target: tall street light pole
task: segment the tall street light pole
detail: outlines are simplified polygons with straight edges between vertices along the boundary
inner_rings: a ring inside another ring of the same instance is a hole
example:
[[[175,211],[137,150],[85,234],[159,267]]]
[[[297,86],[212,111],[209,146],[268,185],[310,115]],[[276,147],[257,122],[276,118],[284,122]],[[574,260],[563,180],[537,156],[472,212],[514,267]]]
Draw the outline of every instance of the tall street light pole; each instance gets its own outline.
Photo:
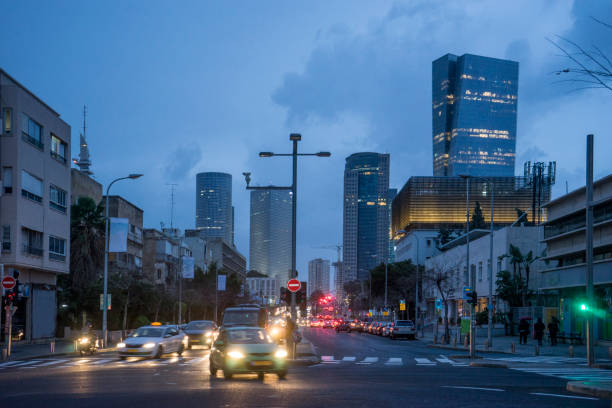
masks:
[[[328,157],[332,156],[330,152],[307,153],[298,153],[298,142],[301,141],[301,135],[297,133],[292,133],[289,138],[293,144],[293,149],[292,153],[284,153],[262,152],[258,153],[260,157],[286,156],[292,156],[293,173],[292,178],[292,185],[287,187],[276,186],[254,187],[249,186],[251,173],[243,173],[247,184],[247,190],[290,190],[292,194],[292,263],[290,279],[297,278],[296,261],[296,247],[297,225],[297,160],[298,156],[307,156]],[[293,291],[291,294],[291,317],[294,322],[297,317],[296,308],[296,295]]]
[[[593,347],[594,342],[593,335],[593,310],[595,306],[593,295],[594,290],[593,283],[593,226],[594,222],[593,207],[593,152],[594,136],[590,133],[587,137],[586,179],[586,255],[586,294],[588,306],[586,324],[586,345],[587,363],[589,367],[593,366],[595,358]]]
[[[107,345],[107,321],[108,299],[108,265],[109,229],[109,191],[113,184],[118,181],[128,179],[136,179],[142,176],[142,174],[131,174],[126,177],[117,178],[110,183],[106,189],[105,206],[105,240],[104,263],[103,295],[103,312],[102,327],[103,343],[106,348]]]

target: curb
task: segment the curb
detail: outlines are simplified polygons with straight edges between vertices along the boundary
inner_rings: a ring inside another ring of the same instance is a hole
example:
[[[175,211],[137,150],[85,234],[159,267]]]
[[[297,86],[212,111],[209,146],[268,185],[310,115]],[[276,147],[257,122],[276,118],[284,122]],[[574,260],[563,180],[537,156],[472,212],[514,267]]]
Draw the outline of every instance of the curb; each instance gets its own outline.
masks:
[[[319,359],[316,357],[314,357],[310,359],[305,359],[287,360],[288,365],[291,367],[307,366],[311,366],[317,364],[319,364]]]
[[[78,355],[78,352],[73,351],[71,352],[66,352],[50,353],[38,355],[31,355],[20,357],[22,356],[16,356],[13,354],[4,361],[7,361],[22,359],[27,360],[43,358],[58,357],[76,355]],[[113,352],[116,350],[113,348],[111,349],[100,350],[95,353],[99,354]]]
[[[433,344],[429,344],[425,347],[432,348],[445,349],[449,350],[462,351],[467,351],[470,350],[464,347],[457,347],[442,345]],[[505,351],[496,350],[492,349],[488,350],[482,349],[476,349],[477,354],[478,353],[488,353],[497,354],[518,355],[518,356],[523,355],[518,353],[513,353]]]
[[[596,385],[591,385],[592,383],[587,383],[579,381],[573,381],[567,383],[566,388],[568,391],[600,398],[607,399],[612,399],[612,388],[599,387]]]
[[[452,358],[457,359],[470,359],[470,356],[468,355],[451,355],[448,357]],[[478,356],[474,356],[473,359],[481,359],[484,357]]]
[[[474,367],[493,368],[508,368],[508,365],[506,364],[489,362],[485,361],[480,361],[482,362],[472,362],[470,363],[470,367]]]

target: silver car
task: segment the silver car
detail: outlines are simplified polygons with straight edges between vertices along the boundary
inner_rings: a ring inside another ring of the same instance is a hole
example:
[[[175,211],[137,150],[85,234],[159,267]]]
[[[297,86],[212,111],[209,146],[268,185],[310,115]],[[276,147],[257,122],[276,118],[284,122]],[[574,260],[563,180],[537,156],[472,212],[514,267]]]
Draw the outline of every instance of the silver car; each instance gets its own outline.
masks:
[[[135,332],[122,343],[117,344],[117,349],[120,359],[124,359],[130,356],[160,358],[163,354],[176,353],[180,356],[187,347],[188,341],[188,337],[175,325],[161,326],[163,325],[152,325],[138,328]]]
[[[393,340],[397,338],[404,337],[411,339],[415,339],[416,335],[416,329],[413,321],[409,320],[396,320],[390,330],[389,337]]]

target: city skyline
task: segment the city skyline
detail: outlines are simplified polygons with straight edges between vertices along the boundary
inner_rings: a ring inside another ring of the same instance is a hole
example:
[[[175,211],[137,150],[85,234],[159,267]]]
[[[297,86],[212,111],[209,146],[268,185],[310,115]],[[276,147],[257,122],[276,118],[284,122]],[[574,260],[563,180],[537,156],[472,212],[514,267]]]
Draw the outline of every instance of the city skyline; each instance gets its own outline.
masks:
[[[83,105],[88,105],[87,136],[95,178],[105,187],[112,179],[137,171],[146,175],[138,183],[114,185],[113,192],[143,208],[145,228],[158,228],[160,221],[170,225],[170,188],[165,183],[176,183],[174,224],[182,230],[192,228],[195,211],[193,177],[202,171],[222,171],[234,176],[233,196],[236,208],[236,243],[241,253],[248,253],[249,229],[249,198],[240,174],[252,170],[254,184],[289,184],[289,161],[258,159],[259,150],[287,151],[286,135],[295,131],[302,133],[304,147],[332,151],[330,160],[301,163],[298,211],[298,270],[303,279],[308,260],[329,255],[314,247],[340,242],[342,235],[342,172],[345,157],[357,151],[392,152],[390,186],[400,188],[410,176],[431,175],[431,62],[443,55],[468,53],[520,62],[516,160],[520,164],[527,160],[557,161],[559,169],[552,197],[574,189],[584,184],[584,133],[599,135],[594,176],[600,177],[612,171],[604,153],[612,149],[612,140],[603,136],[612,124],[604,107],[606,95],[597,90],[575,90],[552,73],[567,64],[546,39],[558,35],[588,44],[603,37],[607,32],[592,23],[591,14],[612,21],[610,5],[587,2],[558,2],[531,8],[532,2],[505,4],[483,3],[468,14],[462,5],[442,5],[434,2],[415,7],[403,2],[356,2],[347,10],[346,3],[284,6],[281,2],[241,12],[226,5],[200,6],[189,13],[182,9],[169,11],[160,3],[150,2],[146,19],[135,4],[114,10],[106,5],[67,2],[66,9],[47,4],[6,4],[5,45],[0,51],[4,69],[62,115],[72,129],[72,157],[77,157]],[[79,50],[79,59],[56,58],[67,50]],[[34,21],[33,30],[24,31],[19,21]],[[268,20],[267,26],[253,30],[253,21]],[[232,37],[225,34],[228,23],[238,28]],[[107,15],[113,26],[95,19],[97,15]],[[482,36],[483,20],[490,35]],[[251,55],[244,69],[244,53]]]

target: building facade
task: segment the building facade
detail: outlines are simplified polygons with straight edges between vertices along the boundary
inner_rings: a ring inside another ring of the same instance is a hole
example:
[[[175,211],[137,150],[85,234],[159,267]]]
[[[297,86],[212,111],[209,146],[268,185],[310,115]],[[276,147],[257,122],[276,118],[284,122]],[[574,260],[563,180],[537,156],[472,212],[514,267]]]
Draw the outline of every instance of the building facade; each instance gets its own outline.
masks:
[[[275,277],[279,279],[281,286],[284,286],[289,279],[291,268],[292,216],[292,196],[290,191],[272,190],[252,190],[250,197],[250,229],[249,256],[250,268],[271,277]]]
[[[546,258],[547,264],[542,274],[541,290],[556,297],[556,302],[559,309],[560,329],[566,332],[585,333],[585,324],[584,313],[577,307],[585,301],[586,289],[586,205],[586,193],[583,187],[547,203],[548,221],[545,225],[543,239],[546,245]],[[594,182],[593,200],[595,204],[593,211],[594,215],[593,246],[593,280],[595,291],[597,313],[595,314],[594,339],[612,340],[612,174]]]
[[[318,258],[308,262],[308,297],[310,297],[312,293],[318,290],[326,294],[330,294],[330,261]]]
[[[143,259],[143,210],[133,204],[120,196],[113,195],[108,197],[109,209],[109,217],[128,219],[129,226],[127,240],[127,252],[123,253],[109,253],[109,269],[110,273],[128,273],[134,275],[142,275]],[[106,205],[106,195],[103,198],[103,204]]]
[[[202,237],[206,238],[211,237],[220,237],[230,244],[234,245],[234,232],[232,198],[232,176],[226,173],[212,172],[197,173],[196,180],[196,217],[195,224],[197,229],[203,232]]]
[[[179,242],[160,231],[155,229],[143,229],[143,273],[146,278],[155,284],[169,287],[175,285],[177,280],[179,268]]]
[[[337,261],[332,263],[334,270],[334,293],[337,299],[344,299],[345,295],[343,284],[344,281],[343,274],[342,262]]]
[[[2,228],[2,247],[0,262],[4,267],[4,275],[17,277],[20,283],[25,286],[24,296],[16,302],[16,312],[12,318],[15,330],[23,330],[26,340],[55,337],[56,333],[57,298],[56,294],[57,276],[69,273],[70,255],[70,209],[71,179],[69,155],[71,144],[71,129],[52,108],[14,79],[0,69],[0,111],[2,115],[0,123],[0,161],[2,168],[2,190],[0,200],[0,221]],[[2,325],[6,317],[2,312]]]
[[[218,270],[222,269],[229,274],[235,273],[242,282],[245,282],[246,276],[246,259],[234,246],[230,245],[222,238],[208,238],[206,241],[206,255],[207,269],[214,262]]]
[[[514,176],[517,118],[518,72],[518,62],[466,54],[459,56],[448,54],[432,62],[432,120],[433,142],[433,176],[456,176],[461,175],[484,176]]]
[[[367,279],[370,269],[383,262],[387,262],[389,257],[389,165],[390,158],[389,154],[366,152],[356,153],[346,158],[344,177],[343,228],[343,283],[356,279],[363,280]]]
[[[246,277],[246,283],[249,295],[256,302],[261,305],[269,306],[278,304],[280,296],[280,282],[277,278],[261,277]]]
[[[97,205],[102,201],[103,190],[102,185],[87,174],[77,169],[73,168],[71,170],[71,204],[76,204],[79,198],[86,197],[92,198]]]
[[[398,239],[394,241],[395,262],[410,261],[416,265],[423,265],[425,261],[438,253],[438,237],[439,231],[435,230],[413,230],[405,234],[399,234]]]

